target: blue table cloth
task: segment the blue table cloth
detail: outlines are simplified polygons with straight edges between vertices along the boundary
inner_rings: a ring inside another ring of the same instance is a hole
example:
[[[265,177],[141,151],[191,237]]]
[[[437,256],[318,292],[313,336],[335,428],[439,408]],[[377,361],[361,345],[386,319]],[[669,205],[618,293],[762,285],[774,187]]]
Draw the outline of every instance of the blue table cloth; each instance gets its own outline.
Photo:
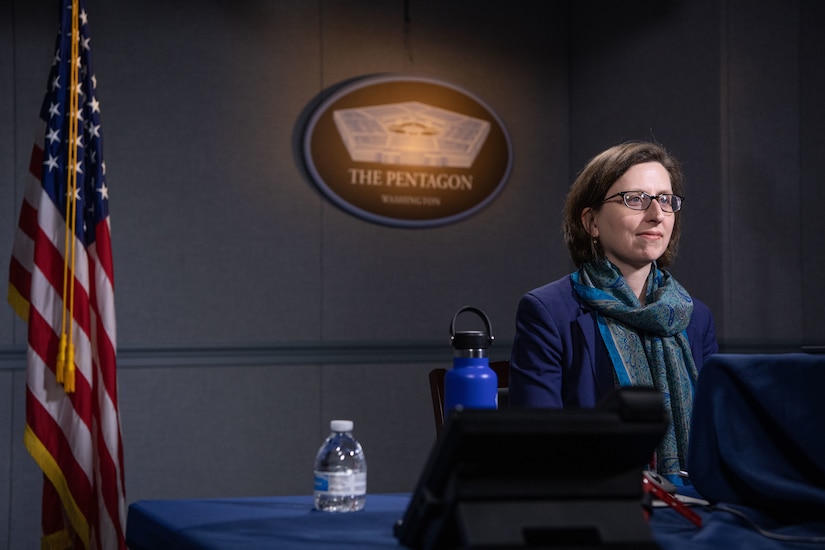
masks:
[[[825,548],[825,528],[824,524],[782,525],[774,524],[762,516],[759,520],[759,513],[751,508],[721,505],[720,506],[693,508],[702,519],[702,527],[698,528],[671,510],[655,509],[650,523],[655,540],[663,550],[811,550]],[[762,532],[751,522],[751,518],[756,518],[759,525],[769,528]]]
[[[407,494],[369,495],[365,509],[360,512],[341,514],[322,513],[312,510],[312,496],[139,501],[130,505],[127,526],[127,542],[131,550],[202,550],[331,549],[352,548],[377,549],[400,548],[392,532],[395,521],[402,517],[410,498]],[[650,520],[652,535],[663,550],[709,550],[716,549],[779,550],[824,548],[825,542],[807,543],[772,539],[760,534],[737,516],[724,511],[693,508],[703,519],[702,529],[698,528],[671,509],[656,507]],[[779,528],[778,535],[793,535],[795,528]]]
[[[326,513],[313,510],[313,496],[305,496],[179,500],[155,500],[139,501],[130,505],[127,521],[127,544],[131,550],[170,550],[223,549],[227,550],[308,549],[358,548],[369,549],[398,547],[393,532],[393,524],[402,516],[410,497],[406,495],[369,495],[364,510],[352,513]]]

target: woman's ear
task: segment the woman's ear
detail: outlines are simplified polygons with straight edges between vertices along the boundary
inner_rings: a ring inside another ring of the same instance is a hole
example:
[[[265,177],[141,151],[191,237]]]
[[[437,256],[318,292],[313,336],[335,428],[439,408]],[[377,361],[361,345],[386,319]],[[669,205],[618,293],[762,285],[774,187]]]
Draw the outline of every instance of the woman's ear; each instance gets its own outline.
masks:
[[[595,211],[591,207],[587,207],[582,210],[581,217],[581,221],[583,226],[592,238],[598,238],[598,230],[596,220]]]

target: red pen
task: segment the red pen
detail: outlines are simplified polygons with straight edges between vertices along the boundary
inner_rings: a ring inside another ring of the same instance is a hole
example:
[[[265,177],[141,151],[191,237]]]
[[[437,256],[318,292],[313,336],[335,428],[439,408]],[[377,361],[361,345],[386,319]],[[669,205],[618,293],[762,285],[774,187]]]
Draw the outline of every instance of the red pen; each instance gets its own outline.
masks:
[[[683,503],[674,497],[660,486],[650,480],[647,476],[643,476],[643,488],[646,493],[650,493],[656,498],[660,500],[698,527],[701,527],[702,523],[701,517]]]

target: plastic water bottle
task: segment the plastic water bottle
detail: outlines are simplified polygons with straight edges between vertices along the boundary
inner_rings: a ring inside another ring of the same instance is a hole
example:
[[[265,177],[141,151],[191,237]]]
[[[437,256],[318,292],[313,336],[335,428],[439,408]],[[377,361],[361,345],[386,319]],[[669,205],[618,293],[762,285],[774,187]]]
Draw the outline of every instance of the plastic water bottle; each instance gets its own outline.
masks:
[[[349,420],[334,420],[330,422],[331,432],[318,451],[315,462],[314,473],[314,505],[317,510],[328,512],[351,512],[363,510],[366,500],[367,476],[367,464],[362,447],[352,434],[353,422]]]

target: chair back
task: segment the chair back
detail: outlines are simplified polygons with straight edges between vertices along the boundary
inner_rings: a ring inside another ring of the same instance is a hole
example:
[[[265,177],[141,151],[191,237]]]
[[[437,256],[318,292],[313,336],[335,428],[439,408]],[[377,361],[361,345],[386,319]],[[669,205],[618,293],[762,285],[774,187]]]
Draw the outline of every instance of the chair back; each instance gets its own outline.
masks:
[[[436,432],[439,436],[444,424],[444,382],[447,369],[443,368],[437,368],[429,371],[429,382],[431,393]],[[500,361],[491,361],[489,364],[490,368],[496,373],[498,382],[498,408],[506,408],[509,404],[509,360],[502,360]]]

